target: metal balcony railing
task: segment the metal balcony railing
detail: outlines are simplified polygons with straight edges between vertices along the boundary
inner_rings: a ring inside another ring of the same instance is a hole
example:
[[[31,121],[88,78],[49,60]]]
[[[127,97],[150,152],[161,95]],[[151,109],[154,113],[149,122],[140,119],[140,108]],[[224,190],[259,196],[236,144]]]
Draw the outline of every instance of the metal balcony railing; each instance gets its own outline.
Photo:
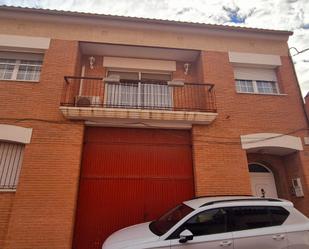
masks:
[[[142,109],[159,110],[182,111],[205,112],[216,112],[214,85],[210,84],[193,83],[175,84],[172,82],[148,80],[120,80],[120,82],[110,83],[103,82],[103,78],[95,77],[87,77],[65,76],[65,83],[60,106],[75,107],[117,108],[128,109]]]

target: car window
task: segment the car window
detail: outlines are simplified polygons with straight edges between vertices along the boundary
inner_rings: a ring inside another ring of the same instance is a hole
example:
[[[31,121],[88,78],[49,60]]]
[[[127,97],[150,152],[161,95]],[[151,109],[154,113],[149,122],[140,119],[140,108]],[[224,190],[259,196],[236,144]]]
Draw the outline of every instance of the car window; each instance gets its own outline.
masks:
[[[232,231],[237,231],[244,230],[253,229],[272,226],[272,223],[269,211],[268,212],[268,207],[260,206],[250,206],[246,207],[239,207],[231,208],[232,212],[232,216],[231,221],[232,225],[231,226]]]
[[[269,207],[269,211],[271,216],[272,224],[273,226],[282,225],[289,215],[289,212],[285,209],[281,207]]]
[[[169,239],[172,239],[179,238],[179,234],[184,230],[187,229],[191,231],[194,236],[210,235],[212,234],[223,233],[227,231],[227,214],[225,210],[223,209],[210,209],[212,210],[207,210],[199,213],[196,215],[192,217],[182,225],[171,235]]]
[[[184,204],[182,204],[169,211],[157,220],[150,223],[149,227],[152,232],[157,235],[160,236],[164,234],[169,230],[177,223],[186,216],[194,210],[188,206]]]

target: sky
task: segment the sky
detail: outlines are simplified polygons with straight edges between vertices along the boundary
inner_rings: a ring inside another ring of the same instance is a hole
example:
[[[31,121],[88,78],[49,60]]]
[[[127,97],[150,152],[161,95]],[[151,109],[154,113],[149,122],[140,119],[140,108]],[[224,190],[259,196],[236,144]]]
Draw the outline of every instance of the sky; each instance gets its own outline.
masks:
[[[290,48],[294,47],[299,51],[309,48],[309,0],[0,0],[0,5],[31,7],[47,9],[67,10],[93,13],[119,15],[183,21],[218,24],[243,26],[250,27],[293,31],[294,35],[290,38],[288,43]],[[295,49],[291,49],[296,70],[303,95],[306,95],[309,90],[309,50],[298,55]]]

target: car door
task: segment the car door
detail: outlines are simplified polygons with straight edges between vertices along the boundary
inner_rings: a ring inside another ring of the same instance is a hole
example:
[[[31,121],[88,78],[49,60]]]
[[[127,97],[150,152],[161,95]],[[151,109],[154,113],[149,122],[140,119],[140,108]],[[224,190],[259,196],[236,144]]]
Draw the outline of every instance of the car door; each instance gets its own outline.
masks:
[[[286,249],[288,246],[285,230],[283,226],[277,225],[273,222],[271,213],[269,207],[263,206],[249,206],[245,207],[237,207],[231,208],[232,222],[232,227],[234,243],[234,249]]]
[[[171,242],[171,249],[200,249],[205,248],[209,249],[224,248],[233,248],[233,244],[232,233],[228,232],[227,223],[227,214],[225,210],[220,208],[203,211],[192,217],[181,226],[168,238]],[[186,229],[190,231],[193,235],[193,239],[183,243],[180,242],[180,233]]]

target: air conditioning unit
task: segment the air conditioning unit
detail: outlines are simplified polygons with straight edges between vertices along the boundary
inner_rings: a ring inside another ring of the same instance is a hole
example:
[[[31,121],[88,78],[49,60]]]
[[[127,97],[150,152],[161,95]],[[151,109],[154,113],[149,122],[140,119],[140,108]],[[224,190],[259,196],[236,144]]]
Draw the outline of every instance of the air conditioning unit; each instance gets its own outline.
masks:
[[[80,107],[100,107],[101,103],[102,105],[102,100],[100,96],[76,96],[75,101],[75,106]]]

